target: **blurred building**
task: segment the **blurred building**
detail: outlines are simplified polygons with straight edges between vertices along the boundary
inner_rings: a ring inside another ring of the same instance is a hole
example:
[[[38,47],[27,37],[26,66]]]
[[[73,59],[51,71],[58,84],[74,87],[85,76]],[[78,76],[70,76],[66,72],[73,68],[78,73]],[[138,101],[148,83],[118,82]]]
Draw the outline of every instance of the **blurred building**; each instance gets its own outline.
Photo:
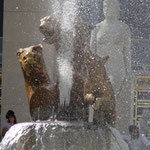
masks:
[[[0,105],[1,103],[1,91],[2,77],[2,48],[3,34],[3,0],[1,0],[0,3]]]
[[[150,1],[148,0],[140,0],[142,1],[136,0],[121,0],[122,4],[122,14],[126,15],[122,15],[122,19],[129,25],[132,33],[132,41],[131,45],[132,55],[132,72],[134,76],[134,103],[133,101],[134,107],[134,124],[138,124],[138,123],[142,116],[142,114],[144,110],[149,110],[150,112],[150,12]]]
[[[1,130],[1,97],[2,83],[2,48],[3,34],[3,0],[1,0],[0,3],[0,132]],[[0,135],[0,140],[1,138],[1,133]]]
[[[134,78],[134,92],[133,105],[134,109],[133,118],[133,123],[137,125],[142,116],[142,114],[144,110],[149,110],[150,112],[150,12],[150,1],[148,0],[120,0],[121,8],[121,20],[127,24],[128,24],[131,30],[132,34],[131,50],[132,54],[132,71]]]

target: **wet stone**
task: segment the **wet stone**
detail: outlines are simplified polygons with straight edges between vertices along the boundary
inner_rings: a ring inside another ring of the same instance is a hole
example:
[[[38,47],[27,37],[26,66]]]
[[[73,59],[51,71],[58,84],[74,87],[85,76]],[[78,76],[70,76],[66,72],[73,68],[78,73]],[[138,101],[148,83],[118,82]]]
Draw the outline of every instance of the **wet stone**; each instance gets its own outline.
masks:
[[[121,138],[119,133],[116,129],[109,127],[105,126],[105,127],[97,127],[91,124],[85,124],[82,122],[78,122],[56,121],[47,121],[39,122],[15,124],[6,134],[0,145],[0,150],[118,150],[122,149],[124,150],[128,150],[128,146],[126,144]]]

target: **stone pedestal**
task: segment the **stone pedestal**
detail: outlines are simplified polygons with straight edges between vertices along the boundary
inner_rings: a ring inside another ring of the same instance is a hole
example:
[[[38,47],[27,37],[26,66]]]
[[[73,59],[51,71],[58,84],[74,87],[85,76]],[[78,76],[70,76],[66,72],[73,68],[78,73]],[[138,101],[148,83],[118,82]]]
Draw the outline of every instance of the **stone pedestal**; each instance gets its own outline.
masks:
[[[102,127],[102,128],[80,122],[41,122],[37,123],[27,123],[17,124],[12,127],[11,128],[6,134],[0,146],[0,149],[6,150],[4,149],[11,150],[13,149],[18,150],[55,150],[53,149],[60,150],[118,150],[122,149],[125,150],[129,150],[127,145],[122,139],[119,133],[116,129],[107,127]]]

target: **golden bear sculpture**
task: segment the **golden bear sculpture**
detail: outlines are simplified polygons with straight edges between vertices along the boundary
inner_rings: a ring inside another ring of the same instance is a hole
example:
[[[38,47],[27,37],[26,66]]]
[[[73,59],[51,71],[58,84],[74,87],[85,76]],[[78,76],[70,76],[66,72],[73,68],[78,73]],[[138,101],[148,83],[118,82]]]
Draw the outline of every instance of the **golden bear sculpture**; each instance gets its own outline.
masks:
[[[86,79],[84,85],[84,100],[91,104],[95,112],[94,117],[94,121],[97,123],[101,123],[105,124],[107,123],[112,125],[113,127],[115,124],[115,99],[113,89],[110,81],[106,73],[105,64],[109,58],[109,56],[102,58],[97,55],[94,55],[90,54],[88,46],[85,49],[85,61],[86,75]]]
[[[58,105],[58,96],[57,85],[52,85],[46,70],[44,61],[42,53],[42,45],[38,45],[36,46],[32,46],[27,48],[19,49],[19,51],[17,53],[18,58],[21,66],[25,81],[25,85],[28,99],[29,103],[31,116],[34,121],[39,119],[40,120],[45,120],[49,118],[49,116],[51,116],[54,110],[53,108],[57,109]]]
[[[85,106],[84,95],[83,96],[84,90],[84,78],[85,74],[84,57],[84,52],[85,44],[87,43],[89,31],[92,27],[92,26],[86,23],[81,19],[78,16],[75,20],[74,27],[75,33],[76,33],[74,37],[72,37],[73,39],[73,43],[72,43],[74,51],[73,54],[73,58],[71,63],[72,69],[72,85],[70,93],[70,101],[69,106],[65,107],[66,110],[69,111],[69,116],[72,116],[69,118],[74,118],[76,119],[83,118],[83,116],[84,112],[82,111],[88,106]],[[49,44],[54,44],[55,46],[56,51],[58,52],[58,56],[60,55],[62,56],[61,52],[61,48],[60,48],[62,40],[61,38],[63,35],[72,36],[72,33],[67,32],[64,33],[61,28],[58,20],[51,16],[47,16],[42,19],[41,18],[41,23],[39,28],[40,32],[44,35],[44,41]],[[58,85],[59,87],[59,82]]]

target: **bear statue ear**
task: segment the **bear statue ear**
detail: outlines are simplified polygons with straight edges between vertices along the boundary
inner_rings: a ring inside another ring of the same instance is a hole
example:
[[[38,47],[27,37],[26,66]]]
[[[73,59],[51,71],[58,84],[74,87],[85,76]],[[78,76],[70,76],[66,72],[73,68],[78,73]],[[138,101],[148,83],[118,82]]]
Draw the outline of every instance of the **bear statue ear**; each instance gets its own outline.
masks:
[[[76,18],[75,22],[77,23],[77,27],[79,25],[83,26],[84,30],[85,29],[93,30],[96,26],[93,25],[88,23],[89,22],[84,21],[81,17],[76,17],[75,20]]]
[[[39,21],[41,22],[40,25],[39,29],[42,30],[47,22],[51,20],[51,16],[47,16],[43,18]]]
[[[51,21],[49,20],[53,17],[49,16],[46,16],[40,20],[40,22],[47,21]]]
[[[95,28],[96,26],[89,24],[88,26],[90,30],[96,29]]]
[[[17,52],[18,53],[16,53],[18,57],[23,53],[22,50],[24,49],[20,48]]]
[[[43,47],[40,43],[39,45],[33,46],[32,49],[33,52],[37,52],[41,53],[43,48]]]
[[[18,51],[17,54],[18,58],[21,54],[21,52]]]
[[[109,56],[106,56],[102,58],[103,65],[104,64],[105,64],[109,58]]]

